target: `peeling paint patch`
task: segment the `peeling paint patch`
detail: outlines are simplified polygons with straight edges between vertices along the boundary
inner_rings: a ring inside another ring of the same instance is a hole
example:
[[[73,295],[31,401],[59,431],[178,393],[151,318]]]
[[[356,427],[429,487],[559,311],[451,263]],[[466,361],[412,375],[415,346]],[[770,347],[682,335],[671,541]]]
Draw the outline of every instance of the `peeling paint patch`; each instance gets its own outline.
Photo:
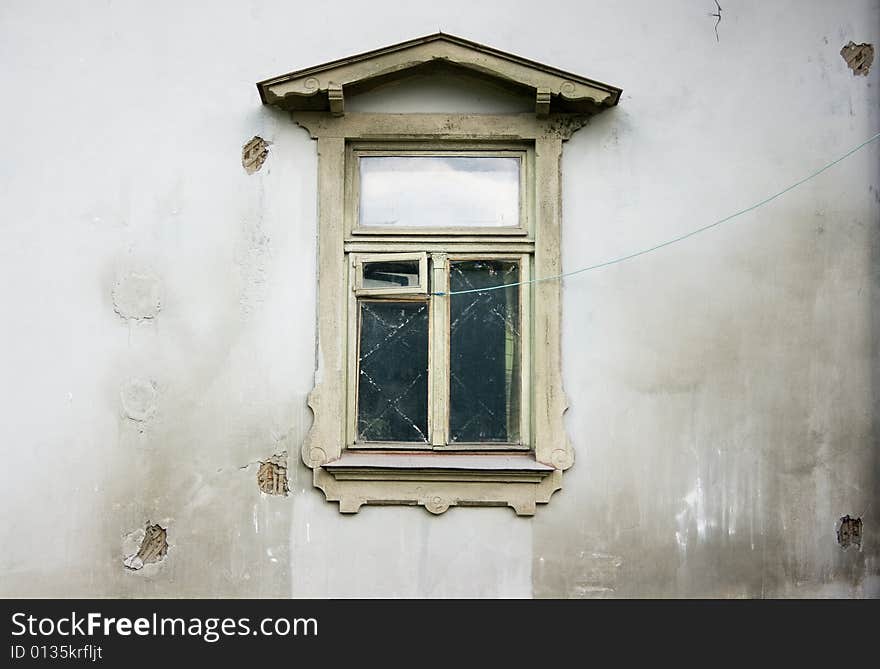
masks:
[[[854,518],[847,515],[840,519],[840,525],[837,532],[837,540],[839,545],[845,549],[852,545],[859,549],[861,548],[862,530],[863,524],[861,518]]]
[[[840,53],[852,71],[854,76],[859,75],[867,76],[873,61],[874,53],[874,49],[872,45],[868,43],[856,44],[851,41],[841,49]]]
[[[267,494],[286,496],[288,492],[287,460],[288,456],[286,450],[280,453],[275,455],[265,461],[260,461],[260,466],[257,473],[257,481],[260,491]]]
[[[157,316],[161,308],[160,288],[158,279],[150,275],[132,272],[117,280],[113,290],[113,301],[115,311],[122,317],[128,319],[151,319]]]
[[[139,422],[147,421],[155,414],[158,395],[158,390],[154,381],[134,378],[129,380],[122,389],[120,394],[124,412],[129,419]]]
[[[256,136],[244,145],[242,152],[242,164],[247,174],[253,174],[260,170],[264,163],[268,155],[269,149],[269,143],[260,137]]]
[[[124,567],[134,571],[142,569],[145,565],[161,561],[166,555],[168,550],[167,535],[166,529],[157,524],[152,524],[148,521],[144,529],[137,531],[125,538],[127,542],[142,534],[140,545],[137,551],[124,559]]]
[[[622,556],[593,552],[588,555],[583,550],[579,556],[578,564],[581,572],[576,581],[568,597],[578,598],[601,597],[610,595],[614,593],[619,571],[623,563]]]

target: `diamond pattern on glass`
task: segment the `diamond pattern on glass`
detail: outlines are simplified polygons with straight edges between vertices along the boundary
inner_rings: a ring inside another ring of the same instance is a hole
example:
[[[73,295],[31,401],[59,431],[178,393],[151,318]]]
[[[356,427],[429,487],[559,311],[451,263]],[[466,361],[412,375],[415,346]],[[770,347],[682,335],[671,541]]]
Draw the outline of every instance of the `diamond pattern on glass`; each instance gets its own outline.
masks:
[[[520,377],[521,372],[519,286],[450,296],[450,416],[449,433],[451,442],[489,442],[514,443],[519,441]],[[450,262],[450,291],[479,289],[519,282],[519,266],[517,262],[504,260],[470,260]]]
[[[428,342],[428,310],[426,302],[403,302],[360,300],[357,430],[359,441],[427,442]]]

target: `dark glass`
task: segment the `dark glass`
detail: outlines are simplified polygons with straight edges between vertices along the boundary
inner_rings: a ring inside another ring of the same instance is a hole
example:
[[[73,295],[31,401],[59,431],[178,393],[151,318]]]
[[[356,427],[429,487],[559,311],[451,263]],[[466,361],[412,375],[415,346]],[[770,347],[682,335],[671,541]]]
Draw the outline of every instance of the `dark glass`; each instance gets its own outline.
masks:
[[[514,443],[519,442],[521,354],[519,294],[520,285],[450,296],[450,441],[455,442],[491,442]],[[450,292],[479,289],[519,282],[520,275],[518,262],[503,260],[474,260],[450,262]]]
[[[374,441],[427,442],[428,350],[428,310],[426,302],[404,302],[361,300],[359,304],[360,312],[359,344],[357,429],[359,441]]]
[[[377,288],[419,287],[419,260],[407,260],[405,261],[390,261],[364,262],[363,267],[363,282],[362,287],[370,289]]]

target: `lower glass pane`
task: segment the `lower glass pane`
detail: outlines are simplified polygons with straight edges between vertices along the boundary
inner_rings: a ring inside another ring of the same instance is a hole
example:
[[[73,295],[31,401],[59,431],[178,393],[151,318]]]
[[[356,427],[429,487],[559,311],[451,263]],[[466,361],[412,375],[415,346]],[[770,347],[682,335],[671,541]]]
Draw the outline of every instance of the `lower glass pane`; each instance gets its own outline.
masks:
[[[357,425],[358,441],[389,441],[426,443],[428,439],[427,415],[428,385],[428,303],[361,300],[360,305]]]
[[[506,260],[469,260],[450,262],[450,291],[479,290],[450,297],[450,410],[449,433],[451,442],[492,442],[519,443],[521,369],[520,309],[519,305],[520,285],[485,291],[481,289],[519,282],[520,275],[518,262]]]

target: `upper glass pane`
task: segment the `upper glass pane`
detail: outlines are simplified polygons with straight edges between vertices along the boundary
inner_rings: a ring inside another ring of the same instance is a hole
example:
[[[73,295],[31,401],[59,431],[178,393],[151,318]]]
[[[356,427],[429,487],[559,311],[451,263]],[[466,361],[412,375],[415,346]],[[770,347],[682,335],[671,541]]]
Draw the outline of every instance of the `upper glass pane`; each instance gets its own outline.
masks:
[[[360,177],[359,224],[367,227],[519,227],[520,195],[520,158],[495,156],[361,156],[359,161]]]

